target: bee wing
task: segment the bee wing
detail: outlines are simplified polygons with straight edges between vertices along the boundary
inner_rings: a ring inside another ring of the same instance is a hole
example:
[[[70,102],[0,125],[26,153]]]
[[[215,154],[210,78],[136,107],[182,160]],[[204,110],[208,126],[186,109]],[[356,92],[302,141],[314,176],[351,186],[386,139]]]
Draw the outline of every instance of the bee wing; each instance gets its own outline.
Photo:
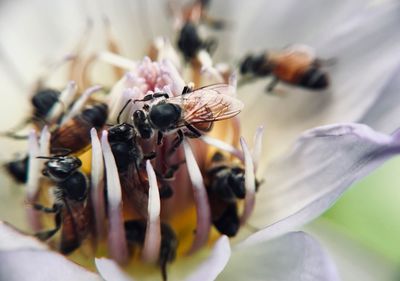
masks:
[[[82,241],[87,234],[89,229],[90,223],[90,212],[88,204],[85,205],[83,202],[76,202],[69,200],[64,200],[65,208],[63,212],[62,230],[60,246],[60,251],[65,254],[67,254],[79,247]]]
[[[217,84],[197,89],[190,93],[180,96],[169,98],[168,102],[180,105],[183,109],[183,117],[181,123],[177,126],[183,126],[187,123],[194,124],[198,123],[218,121],[231,118],[240,113],[244,105],[241,101],[232,96],[233,87],[226,84]]]

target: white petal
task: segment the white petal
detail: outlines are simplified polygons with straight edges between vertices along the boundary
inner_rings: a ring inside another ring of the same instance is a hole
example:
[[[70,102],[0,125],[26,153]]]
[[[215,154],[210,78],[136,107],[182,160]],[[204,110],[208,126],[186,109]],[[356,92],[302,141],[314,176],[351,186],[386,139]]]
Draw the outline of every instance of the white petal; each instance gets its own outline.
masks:
[[[272,241],[266,241],[262,243],[248,247],[244,247],[239,249],[233,248],[232,255],[230,261],[218,280],[263,280],[286,281],[300,280],[305,281],[335,281],[340,280],[337,273],[334,263],[324,250],[320,247],[319,243],[310,236],[302,232],[293,232]]]
[[[83,268],[72,262],[62,255],[48,251],[26,250],[20,250],[16,251],[0,251],[0,280],[15,281],[68,281],[72,280],[83,281],[101,280],[99,277]]]
[[[0,222],[0,280],[15,281],[49,281],[90,280],[101,280],[98,276],[77,265],[58,253],[47,251],[47,246],[34,237],[23,234],[12,227],[3,222]]]
[[[95,261],[96,267],[101,276],[103,277],[105,281],[134,281],[134,279],[129,277],[113,260],[105,258],[95,258]]]
[[[328,1],[308,0],[299,2],[294,0],[287,0],[276,2],[259,0],[244,3],[240,1],[233,1],[233,19],[241,19],[235,22],[236,33],[232,44],[235,48],[235,54],[242,56],[247,52],[251,50],[259,50],[263,48],[281,48],[290,44],[297,43],[303,43],[310,44],[327,35],[346,19],[362,7],[367,5],[367,1]]]
[[[21,250],[26,249],[44,250],[48,248],[47,245],[41,242],[37,239],[31,236],[25,235],[11,226],[4,222],[0,221],[0,251]]]
[[[373,106],[367,111],[361,119],[361,122],[367,124],[375,129],[380,130],[387,133],[391,132],[397,128],[399,124],[398,119],[398,114],[400,111],[400,94],[399,96],[400,88],[400,81],[399,77],[400,73],[400,68],[398,68],[393,74],[390,80],[382,91],[382,93],[375,102]]]
[[[304,133],[295,144],[293,148],[287,155],[265,170],[265,183],[261,186],[257,196],[257,202],[264,202],[256,206],[253,215],[250,219],[250,224],[264,229],[247,239],[244,243],[253,243],[279,235],[301,225],[306,223],[320,215],[334,203],[342,193],[356,181],[364,177],[393,156],[400,153],[400,139],[398,133],[391,136],[376,132],[364,125],[356,124],[343,124],[326,126],[314,129]]]
[[[212,252],[208,259],[203,262],[185,281],[211,281],[216,279],[217,277],[225,267],[228,262],[231,255],[231,250],[228,237],[223,235],[215,244]]]

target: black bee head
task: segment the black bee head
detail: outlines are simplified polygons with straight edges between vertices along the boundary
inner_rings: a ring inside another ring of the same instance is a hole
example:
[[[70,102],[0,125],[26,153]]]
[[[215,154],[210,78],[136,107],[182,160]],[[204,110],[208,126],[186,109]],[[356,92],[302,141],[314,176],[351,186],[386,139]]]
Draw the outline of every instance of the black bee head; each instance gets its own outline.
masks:
[[[39,117],[45,117],[49,112],[55,103],[57,103],[59,98],[60,93],[58,90],[50,89],[41,89],[32,97],[31,102],[34,108],[34,116]]]
[[[50,177],[53,180],[57,182],[63,181],[65,180],[82,165],[82,163],[80,159],[76,157],[70,156],[61,156],[59,157],[55,157],[51,159],[45,163],[45,168],[43,171],[43,175]]]
[[[151,123],[158,129],[162,131],[171,128],[177,123],[181,116],[181,108],[177,105],[169,103],[163,103],[152,106],[150,111],[149,116]]]
[[[126,123],[122,123],[115,126],[114,126],[108,130],[108,138],[110,142],[125,142],[133,140],[135,133],[134,127]]]
[[[84,118],[95,127],[98,128],[102,127],[105,123],[108,115],[108,108],[106,104],[100,103],[95,105],[84,110],[82,113],[83,118]]]

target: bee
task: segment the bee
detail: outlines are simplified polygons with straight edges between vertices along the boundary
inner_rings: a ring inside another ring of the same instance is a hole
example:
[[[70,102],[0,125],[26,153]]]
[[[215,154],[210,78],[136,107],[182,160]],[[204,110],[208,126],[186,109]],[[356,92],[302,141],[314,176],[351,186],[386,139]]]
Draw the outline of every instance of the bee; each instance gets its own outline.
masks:
[[[197,26],[191,21],[186,21],[179,32],[177,44],[179,49],[182,53],[187,61],[194,59],[199,52],[203,50],[210,54],[214,53],[217,46],[217,41],[213,38],[202,39],[198,32]]]
[[[52,157],[38,157],[44,159],[48,159],[42,174],[56,183],[53,191],[55,199],[53,206],[48,208],[38,204],[33,205],[34,209],[47,213],[51,213],[55,214],[55,228],[53,229],[37,233],[35,236],[42,240],[46,240],[50,238],[61,229],[61,235],[60,250],[63,254],[67,254],[78,248],[89,232],[89,227],[91,223],[90,215],[90,209],[87,203],[89,188],[88,179],[79,169],[83,163],[77,157],[71,156],[56,156]]]
[[[48,88],[44,88],[46,89],[41,89],[36,92],[33,96],[31,100],[31,101],[33,108],[33,116],[36,118],[42,119],[46,120],[46,119],[52,108],[59,100],[61,93],[59,90]]]
[[[212,158],[212,167],[206,171],[207,179],[207,189],[212,215],[212,221],[217,230],[222,234],[232,237],[236,235],[240,226],[240,219],[238,214],[237,201],[245,198],[246,193],[245,184],[245,173],[244,169],[241,165],[228,162],[222,153],[216,152]],[[258,189],[259,183],[256,179],[256,192]]]
[[[176,255],[176,251],[178,246],[178,241],[176,236],[174,232],[171,227],[167,224],[161,222],[161,242],[159,258],[158,263],[161,268],[162,277],[164,281],[168,280],[167,279],[167,263],[171,262],[175,259]],[[147,224],[145,220],[129,220],[131,221],[126,221],[124,225],[125,227],[126,238],[129,245],[134,248],[136,246],[143,246],[145,239],[146,228]]]
[[[250,55],[243,60],[240,66],[240,71],[242,75],[248,74],[255,77],[264,77],[269,75],[273,75],[273,79],[267,87],[267,92],[271,92],[279,81],[305,88],[311,90],[325,90],[329,85],[329,78],[327,73],[320,68],[326,62],[316,57],[313,51],[310,47],[302,45],[295,45],[279,51],[275,52],[266,52],[258,56]]]
[[[47,122],[47,118],[53,106],[59,101],[59,97],[61,92],[55,89],[47,88],[37,90],[31,99],[31,103],[33,110],[31,116],[27,118],[14,128],[0,134],[3,136],[19,140],[23,140],[27,139],[27,135],[20,135],[16,133],[24,128],[29,124],[32,123],[39,128],[42,128]]]
[[[108,108],[106,104],[102,103],[98,103],[83,110],[81,113],[55,129],[55,130],[51,135],[51,152],[53,153],[57,152],[59,148],[63,148],[67,150],[71,153],[77,152],[83,149],[91,143],[90,132],[91,128],[101,129],[105,125],[108,114]]]
[[[141,188],[141,187],[149,185],[145,182],[147,180],[144,163],[145,160],[155,159],[156,155],[156,152],[144,153],[141,147],[137,141],[137,136],[135,128],[131,125],[127,123],[121,123],[108,129],[108,138],[112,152],[114,156],[121,182],[121,183],[129,198],[129,202],[133,202],[136,210],[143,214],[147,213],[147,189]],[[170,198],[172,195],[172,190],[167,181],[174,176],[174,172],[178,169],[179,165],[171,165],[171,167],[163,174],[156,172],[158,179],[161,183],[159,192],[162,199]]]
[[[171,147],[170,153],[176,150],[183,141],[184,136],[193,138],[197,138],[201,136],[201,132],[209,132],[212,128],[213,122],[228,119],[233,117],[240,113],[244,105],[241,101],[229,95],[232,88],[226,84],[217,84],[193,90],[185,86],[180,96],[171,97],[166,93],[157,93],[146,95],[142,100],[133,100],[134,103],[139,102],[145,102],[143,108],[134,112],[132,117],[134,126],[141,138],[146,139],[150,139],[156,130],[158,134],[157,144],[161,144],[164,134],[169,134],[176,133],[177,135]],[[130,102],[129,100],[119,113],[118,120],[122,113]]]

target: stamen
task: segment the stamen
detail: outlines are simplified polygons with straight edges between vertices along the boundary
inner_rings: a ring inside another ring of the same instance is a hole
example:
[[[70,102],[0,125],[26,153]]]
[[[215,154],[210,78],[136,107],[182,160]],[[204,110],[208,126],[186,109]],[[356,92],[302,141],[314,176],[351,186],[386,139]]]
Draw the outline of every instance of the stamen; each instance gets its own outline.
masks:
[[[148,211],[147,224],[142,256],[145,261],[153,263],[157,262],[159,257],[161,242],[160,210],[160,200],[158,187],[157,183],[157,179],[153,168],[150,161],[148,159],[146,162],[146,169],[148,176],[149,188]]]
[[[158,54],[157,55],[157,61],[169,60],[174,66],[179,67],[180,67],[180,59],[174,47],[172,46],[170,41],[165,37],[156,37],[154,41],[154,46],[157,50]]]
[[[180,94],[182,91],[185,85],[185,83],[182,77],[179,73],[175,66],[173,65],[171,61],[167,60],[162,60],[160,69],[162,74],[167,74],[172,80],[171,90],[176,94],[174,95]]]
[[[240,219],[242,224],[244,224],[253,211],[255,203],[255,178],[253,160],[250,152],[244,138],[240,137],[240,143],[243,151],[245,167],[245,185],[246,191],[243,214]]]
[[[28,176],[26,189],[26,193],[28,201],[32,201],[35,200],[39,187],[40,169],[40,165],[41,161],[36,157],[40,156],[40,151],[36,132],[35,130],[31,130],[28,135],[28,146],[29,150],[28,167]]]
[[[210,78],[215,80],[218,83],[224,83],[224,79],[222,75],[220,74],[218,70],[211,66],[204,66],[201,68],[201,72],[204,74],[208,74]]]
[[[123,69],[130,70],[137,68],[138,64],[138,63],[127,58],[111,52],[105,51],[98,53],[98,59],[112,65]]]
[[[254,138],[254,144],[252,154],[253,162],[255,171],[256,173],[257,169],[262,152],[262,146],[264,131],[264,126],[259,126],[256,130],[256,132]]]
[[[108,104],[109,108],[113,108],[115,103],[116,105],[121,97],[121,92],[126,88],[131,88],[134,84],[137,79],[137,77],[134,73],[130,72],[127,72],[124,76],[115,83],[111,89],[108,96]]]
[[[98,91],[102,89],[103,87],[99,85],[95,85],[85,90],[85,91],[73,105],[71,109],[63,118],[62,121],[61,125],[62,124],[79,114],[89,98],[93,94]]]
[[[200,139],[206,143],[215,147],[219,149],[227,152],[233,155],[239,159],[243,162],[244,160],[243,152],[242,152],[229,144],[225,142],[215,138],[205,135],[202,135]]]
[[[46,157],[50,156],[50,139],[51,135],[49,131],[47,126],[44,126],[41,132],[39,143],[40,151],[40,156],[42,156]],[[45,160],[42,160],[38,163],[41,163],[40,168],[41,168],[43,162],[44,164]]]
[[[92,128],[90,132],[91,136],[91,146],[92,150],[91,167],[91,197],[93,204],[93,208],[95,216],[96,233],[98,238],[104,237],[105,233],[105,223],[104,225],[106,215],[105,214],[104,189],[104,165],[101,145],[95,128]]]
[[[196,210],[197,219],[195,236],[190,251],[189,249],[189,254],[193,253],[205,245],[208,239],[211,225],[210,224],[211,220],[210,207],[208,200],[206,189],[203,180],[202,175],[192,151],[188,142],[185,140],[183,143],[184,151],[186,160],[186,164],[192,185]]]
[[[197,55],[196,57],[200,63],[202,67],[212,67],[212,60],[210,55],[207,51],[203,50],[200,50]]]
[[[62,92],[60,96],[59,101],[53,106],[49,115],[49,119],[50,121],[54,121],[58,119],[63,112],[64,111],[68,108],[73,101],[75,95],[77,90],[77,86],[75,81],[69,81],[66,87]]]
[[[112,122],[117,122],[117,119],[119,114],[121,110],[126,104],[127,100],[135,99],[139,98],[139,91],[136,87],[132,89],[131,88],[127,88],[122,91],[122,94],[120,94],[117,101],[113,102],[113,104],[110,111],[109,120]],[[121,120],[127,120],[128,118],[127,114],[128,115],[130,111],[130,105],[128,105],[128,107],[123,113],[121,116]]]
[[[228,84],[234,89],[232,93],[231,92],[232,96],[236,96],[237,82],[237,72],[235,71],[233,71],[231,75],[230,74]]]
[[[229,260],[231,255],[231,250],[228,237],[224,235],[222,235],[215,244],[211,254],[209,258],[200,265],[185,281],[198,281],[211,280],[215,280],[225,267]]]
[[[102,134],[101,143],[105,165],[106,170],[107,188],[108,210],[109,224],[108,243],[110,255],[114,260],[121,264],[126,263],[128,258],[127,244],[122,213],[122,196],[120,180],[116,164],[108,139],[108,132],[104,130]]]
[[[26,199],[28,204],[35,203],[39,188],[39,184],[41,169],[41,160],[37,158],[40,154],[39,143],[38,145],[37,135],[35,130],[31,130],[28,135],[28,147],[29,151],[28,156],[28,175],[26,187]],[[39,215],[33,208],[27,208],[27,214],[28,222],[34,231],[39,231],[41,228],[41,224],[40,220]]]

